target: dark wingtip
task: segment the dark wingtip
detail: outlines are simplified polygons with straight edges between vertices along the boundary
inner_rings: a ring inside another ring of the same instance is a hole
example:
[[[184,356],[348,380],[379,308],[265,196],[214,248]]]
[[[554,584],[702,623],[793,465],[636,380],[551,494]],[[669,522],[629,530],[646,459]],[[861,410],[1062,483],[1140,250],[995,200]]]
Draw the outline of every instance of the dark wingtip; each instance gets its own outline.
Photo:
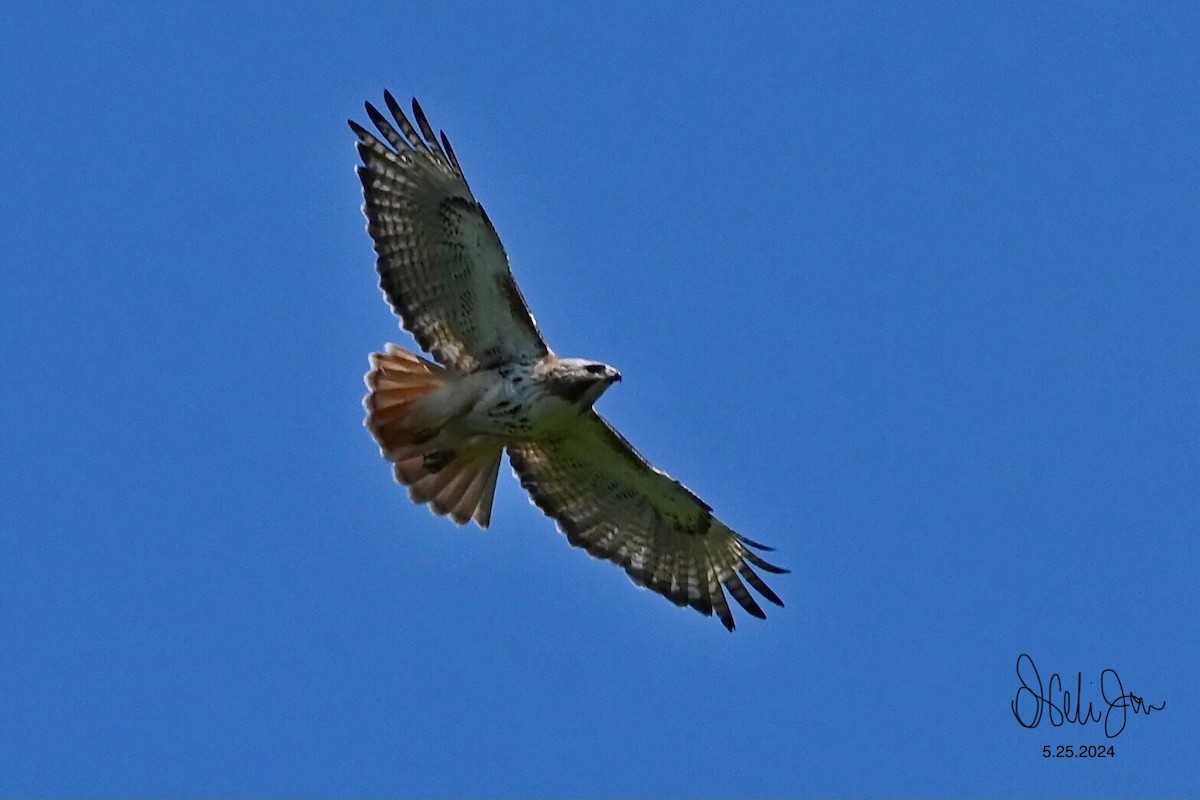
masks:
[[[751,615],[759,619],[766,619],[766,614],[757,603],[753,603],[748,606],[743,603],[743,608]]]
[[[773,574],[788,574],[790,570],[777,566],[768,562],[749,550],[745,550],[742,554],[743,559],[760,568]]]
[[[383,114],[369,101],[364,103],[366,111],[369,117],[376,126],[382,130],[390,126]]]
[[[783,603],[776,593],[759,577],[747,563],[743,562],[738,565],[738,571],[755,590],[766,599],[776,605],[782,607]]]
[[[737,538],[743,543],[761,551],[772,552],[776,549],[774,548],[758,542],[740,534],[736,534]]]
[[[444,131],[440,131],[440,136],[444,151],[461,174],[461,166],[450,142]]]
[[[385,103],[389,110],[398,121],[402,118],[406,118],[399,104],[393,95],[385,89],[384,96]]]

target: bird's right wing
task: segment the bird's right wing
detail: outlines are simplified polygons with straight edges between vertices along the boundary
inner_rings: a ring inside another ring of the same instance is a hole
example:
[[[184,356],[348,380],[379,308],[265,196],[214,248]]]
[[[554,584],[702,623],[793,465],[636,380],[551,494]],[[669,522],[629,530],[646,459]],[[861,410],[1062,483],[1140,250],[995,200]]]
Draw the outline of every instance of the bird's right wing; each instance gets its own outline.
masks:
[[[726,589],[749,614],[762,618],[765,614],[742,582],[741,577],[768,600],[782,607],[782,602],[752,569],[751,565],[775,574],[787,571],[763,560],[752,549],[770,549],[732,531],[712,515],[711,508],[677,481],[650,465],[627,441],[594,411],[587,411],[569,432],[549,441],[516,443],[508,446],[512,466],[536,505],[557,521],[570,543],[621,566],[635,584],[651,589],[680,606],[689,606],[706,615],[716,614],[728,630],[734,630],[734,619],[724,595]]]

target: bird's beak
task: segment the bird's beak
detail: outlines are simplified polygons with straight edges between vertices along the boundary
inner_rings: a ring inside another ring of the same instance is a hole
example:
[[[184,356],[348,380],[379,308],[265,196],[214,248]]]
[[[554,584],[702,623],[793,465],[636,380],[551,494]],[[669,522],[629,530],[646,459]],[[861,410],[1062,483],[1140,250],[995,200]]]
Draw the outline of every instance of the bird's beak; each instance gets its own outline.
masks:
[[[620,372],[615,371],[611,379],[611,383],[621,382],[622,376]]]

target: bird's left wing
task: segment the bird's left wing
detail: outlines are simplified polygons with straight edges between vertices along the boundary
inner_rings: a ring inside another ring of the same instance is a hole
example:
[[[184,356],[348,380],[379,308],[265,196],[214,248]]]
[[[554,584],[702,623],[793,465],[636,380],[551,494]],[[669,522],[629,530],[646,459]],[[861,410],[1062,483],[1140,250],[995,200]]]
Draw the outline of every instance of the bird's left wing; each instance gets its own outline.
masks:
[[[384,99],[395,125],[368,102],[365,110],[386,143],[353,121],[348,122],[358,138],[358,150],[363,163],[357,169],[364,189],[364,211],[375,247],[380,286],[394,310],[420,345],[442,364],[465,372],[519,360],[540,358],[549,352],[514,280],[501,241],[481,205],[474,199],[445,133],[438,140],[419,105],[413,100],[414,127],[389,92]]]
[[[752,569],[751,565],[772,573],[786,573],[752,551],[770,549],[732,531],[713,516],[709,506],[668,475],[654,468],[614,429],[594,411],[586,411],[568,433],[549,441],[514,443],[507,448],[516,473],[538,507],[557,521],[571,544],[623,567],[634,583],[661,594],[679,606],[689,606],[706,615],[716,614],[728,630],[734,630],[734,619],[724,595],[726,589],[749,614],[761,618],[766,616],[740,579],[744,579],[770,602],[783,606],[782,602]]]

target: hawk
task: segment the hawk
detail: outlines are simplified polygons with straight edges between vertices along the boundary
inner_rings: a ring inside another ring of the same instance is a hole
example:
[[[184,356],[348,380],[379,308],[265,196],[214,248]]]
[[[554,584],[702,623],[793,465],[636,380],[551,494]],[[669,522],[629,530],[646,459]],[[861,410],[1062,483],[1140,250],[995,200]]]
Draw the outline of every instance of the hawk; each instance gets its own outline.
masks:
[[[395,314],[433,361],[392,344],[370,356],[364,422],[413,500],[459,523],[488,527],[502,452],[534,503],[556,522],[571,544],[622,567],[634,583],[708,616],[715,614],[730,632],[736,627],[725,592],[753,617],[766,617],[745,583],[775,605],[784,604],[751,567],[775,574],[786,572],[755,553],[771,549],[731,530],[713,515],[711,507],[669,475],[653,467],[592,406],[622,375],[610,365],[582,359],[558,357],[545,343],[515,282],[497,232],[472,193],[446,134],[436,135],[415,98],[411,106],[415,128],[390,92],[383,94],[391,121],[368,101],[364,107],[379,136],[350,119],[362,164],[356,168],[364,190],[364,212],[376,254],[380,287]]]

